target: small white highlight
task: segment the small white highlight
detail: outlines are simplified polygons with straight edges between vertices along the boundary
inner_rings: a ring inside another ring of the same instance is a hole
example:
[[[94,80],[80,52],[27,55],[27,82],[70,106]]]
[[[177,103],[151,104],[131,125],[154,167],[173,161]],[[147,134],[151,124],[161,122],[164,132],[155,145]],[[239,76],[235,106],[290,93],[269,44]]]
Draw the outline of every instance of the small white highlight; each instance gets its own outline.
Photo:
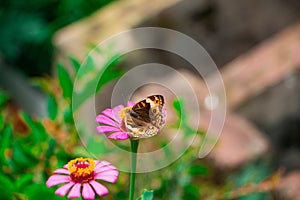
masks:
[[[207,96],[205,97],[204,104],[206,108],[206,109],[210,110],[214,110],[218,107],[219,103],[219,99],[217,95],[213,94],[209,96]]]

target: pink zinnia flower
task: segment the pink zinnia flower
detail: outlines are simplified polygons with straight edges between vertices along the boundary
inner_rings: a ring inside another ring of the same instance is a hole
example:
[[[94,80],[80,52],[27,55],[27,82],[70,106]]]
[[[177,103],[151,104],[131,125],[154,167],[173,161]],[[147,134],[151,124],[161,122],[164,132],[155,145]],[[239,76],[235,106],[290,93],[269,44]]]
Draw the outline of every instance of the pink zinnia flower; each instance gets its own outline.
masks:
[[[132,102],[128,102],[126,107],[119,105],[113,108],[107,108],[100,114],[96,117],[96,121],[102,125],[96,127],[97,132],[106,134],[109,133],[108,138],[119,140],[125,140],[131,137],[133,139],[149,138],[155,135],[159,132],[166,122],[166,111],[163,107],[164,103],[163,95],[152,95],[137,103]]]
[[[131,134],[129,134],[124,126],[123,120],[120,115],[120,112],[124,109],[124,105],[119,105],[111,109],[112,108],[109,108],[105,109],[102,113],[97,116],[96,119],[97,122],[102,124],[104,125],[97,126],[97,132],[102,133],[112,133],[107,137],[111,139],[121,140],[125,140],[129,138]],[[132,102],[128,102],[126,106],[132,106],[136,103]]]
[[[67,198],[78,198],[82,195],[83,199],[88,200],[95,200],[95,193],[101,196],[108,194],[108,189],[103,185],[96,181],[97,180],[108,181],[106,182],[115,183],[118,177],[118,169],[106,161],[101,161],[95,160],[88,158],[77,158],[72,160],[66,165],[62,168],[55,170],[54,173],[55,175],[50,176],[46,183],[47,186],[49,187],[63,183],[67,183],[55,190],[55,194],[60,196],[64,196],[68,193]]]

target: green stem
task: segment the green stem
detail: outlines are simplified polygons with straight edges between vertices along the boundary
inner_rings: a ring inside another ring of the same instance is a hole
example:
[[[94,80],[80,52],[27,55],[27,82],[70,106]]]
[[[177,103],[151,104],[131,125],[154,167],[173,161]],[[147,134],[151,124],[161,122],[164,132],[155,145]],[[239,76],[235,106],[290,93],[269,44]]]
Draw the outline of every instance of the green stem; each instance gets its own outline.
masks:
[[[130,189],[129,200],[133,200],[134,198],[134,190],[136,174],[136,167],[137,157],[137,153],[139,142],[139,140],[135,140],[131,139],[131,166],[130,183]]]

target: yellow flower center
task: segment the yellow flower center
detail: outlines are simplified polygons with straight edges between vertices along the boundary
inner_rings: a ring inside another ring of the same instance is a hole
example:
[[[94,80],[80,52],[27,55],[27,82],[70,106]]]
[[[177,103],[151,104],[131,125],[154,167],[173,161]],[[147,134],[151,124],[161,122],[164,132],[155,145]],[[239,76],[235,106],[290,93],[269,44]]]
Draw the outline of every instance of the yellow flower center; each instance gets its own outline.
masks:
[[[93,179],[94,175],[94,173],[95,163],[93,159],[89,158],[77,158],[68,162],[68,169],[70,173],[71,180],[77,183],[84,183],[88,182]]]
[[[124,108],[119,112],[119,115],[122,120],[123,119],[124,119],[126,115],[126,111],[127,113],[132,107],[133,106],[129,106]]]

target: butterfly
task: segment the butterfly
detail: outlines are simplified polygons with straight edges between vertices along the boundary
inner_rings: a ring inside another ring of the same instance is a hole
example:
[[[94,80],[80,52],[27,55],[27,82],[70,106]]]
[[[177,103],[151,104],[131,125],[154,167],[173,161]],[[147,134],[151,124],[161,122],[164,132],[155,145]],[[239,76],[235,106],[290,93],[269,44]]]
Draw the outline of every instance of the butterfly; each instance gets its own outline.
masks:
[[[133,139],[146,138],[151,137],[157,134],[161,129],[165,123],[166,114],[163,109],[164,103],[164,99],[162,95],[152,95],[138,102],[133,106],[128,108],[126,113],[124,123],[125,121],[125,126],[128,131],[130,135]]]

